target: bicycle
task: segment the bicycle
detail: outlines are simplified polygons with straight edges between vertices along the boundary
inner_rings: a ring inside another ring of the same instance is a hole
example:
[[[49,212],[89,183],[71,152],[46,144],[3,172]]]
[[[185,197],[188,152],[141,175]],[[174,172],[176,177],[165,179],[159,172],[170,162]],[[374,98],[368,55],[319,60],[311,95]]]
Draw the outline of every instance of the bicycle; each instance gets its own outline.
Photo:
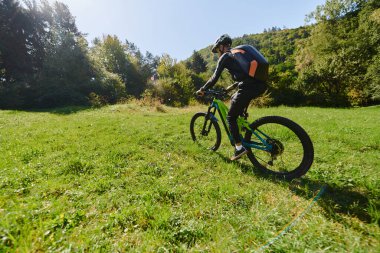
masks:
[[[237,121],[242,144],[248,151],[247,155],[251,163],[257,168],[266,174],[270,174],[280,178],[289,180],[303,176],[310,168],[313,162],[314,156],[314,150],[312,141],[306,131],[298,124],[287,118],[279,116],[267,116],[259,118],[250,125],[248,121],[247,107]],[[226,91],[209,90],[204,92],[206,97],[212,97],[211,102],[207,112],[198,112],[192,118],[190,124],[190,131],[193,141],[213,151],[217,151],[221,144],[221,132],[216,114],[218,112],[221,121],[232,146],[235,145],[226,120],[228,107],[221,101],[229,95]],[[245,132],[245,136],[241,135]]]

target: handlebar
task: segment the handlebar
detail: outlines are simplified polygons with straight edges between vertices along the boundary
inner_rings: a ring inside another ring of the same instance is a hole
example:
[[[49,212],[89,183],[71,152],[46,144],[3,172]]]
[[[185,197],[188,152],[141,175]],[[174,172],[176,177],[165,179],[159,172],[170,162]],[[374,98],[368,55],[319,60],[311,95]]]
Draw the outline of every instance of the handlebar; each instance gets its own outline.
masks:
[[[227,98],[228,97],[229,97],[228,91],[224,90],[220,90],[208,89],[210,90],[204,91],[204,97],[214,98],[223,100]]]
[[[224,90],[215,90],[209,89],[211,90],[204,91],[205,95],[220,96],[225,96],[229,94]]]
[[[224,97],[229,96],[229,92],[230,92],[236,88],[237,87],[238,87],[239,82],[235,82],[235,83],[231,85],[225,89],[219,90],[212,89],[205,91],[203,91],[205,96],[213,96],[217,98],[226,98]],[[197,95],[197,93],[194,94]]]

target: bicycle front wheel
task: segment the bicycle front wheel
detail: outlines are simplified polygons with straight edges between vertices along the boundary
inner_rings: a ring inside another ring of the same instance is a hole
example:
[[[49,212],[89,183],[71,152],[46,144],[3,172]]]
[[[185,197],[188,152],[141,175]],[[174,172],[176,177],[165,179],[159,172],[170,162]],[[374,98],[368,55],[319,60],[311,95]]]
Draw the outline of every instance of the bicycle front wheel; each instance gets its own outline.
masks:
[[[199,113],[195,114],[191,120],[190,127],[190,132],[193,140],[203,147],[215,151],[219,148],[221,141],[221,131],[219,125],[217,121],[209,118],[206,113]]]
[[[270,148],[266,150],[254,149],[254,153],[248,151],[248,156],[253,165],[265,173],[274,175],[281,178],[290,179],[300,177],[306,173],[312,165],[314,157],[314,150],[312,142],[309,136],[303,128],[289,119],[277,116],[268,116],[259,119],[250,125],[251,129],[263,139]],[[245,135],[245,141],[260,143],[263,142],[255,135],[251,131],[247,131]]]

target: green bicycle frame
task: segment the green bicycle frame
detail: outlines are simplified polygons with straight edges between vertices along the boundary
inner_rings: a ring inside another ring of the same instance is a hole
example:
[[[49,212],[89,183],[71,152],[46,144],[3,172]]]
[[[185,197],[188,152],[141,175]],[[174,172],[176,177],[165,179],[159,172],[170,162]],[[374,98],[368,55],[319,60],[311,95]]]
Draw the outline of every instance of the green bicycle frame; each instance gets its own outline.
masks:
[[[259,130],[254,131],[250,126],[250,125],[244,117],[239,116],[237,120],[238,127],[241,134],[244,129],[247,131],[251,131],[257,138],[260,142],[251,141],[247,141],[240,135],[243,147],[252,148],[268,151],[270,152],[272,149],[272,145],[267,142],[266,139],[271,139],[266,134]],[[208,110],[208,118],[213,121],[219,121],[215,116],[216,111],[218,111],[220,117],[226,132],[232,145],[234,145],[234,140],[227,124],[227,119],[228,107],[220,100],[214,98]],[[205,124],[206,127],[206,121]]]

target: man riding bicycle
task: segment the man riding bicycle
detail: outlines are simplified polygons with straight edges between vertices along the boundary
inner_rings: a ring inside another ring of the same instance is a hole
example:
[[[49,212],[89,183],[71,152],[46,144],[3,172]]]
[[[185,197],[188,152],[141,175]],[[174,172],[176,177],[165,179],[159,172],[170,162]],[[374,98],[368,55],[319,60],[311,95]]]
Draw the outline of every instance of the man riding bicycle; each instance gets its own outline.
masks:
[[[235,143],[235,150],[231,160],[236,160],[238,159],[248,152],[246,148],[242,146],[237,121],[238,117],[243,114],[245,108],[247,108],[251,100],[258,97],[266,91],[267,87],[266,83],[268,68],[266,60],[257,50],[250,46],[245,46],[246,47],[250,47],[253,52],[252,56],[253,58],[247,63],[251,65],[245,70],[243,61],[244,56],[249,54],[244,47],[231,49],[232,39],[226,34],[219,37],[212,48],[212,53],[218,53],[219,59],[214,73],[204,86],[197,91],[198,96],[204,96],[204,91],[215,85],[224,69],[227,69],[236,83],[228,87],[227,90],[233,90],[237,85],[238,91],[232,96],[231,105],[227,117],[229,128]],[[261,72],[260,78],[258,78],[258,72]],[[261,63],[266,66],[262,69]]]

